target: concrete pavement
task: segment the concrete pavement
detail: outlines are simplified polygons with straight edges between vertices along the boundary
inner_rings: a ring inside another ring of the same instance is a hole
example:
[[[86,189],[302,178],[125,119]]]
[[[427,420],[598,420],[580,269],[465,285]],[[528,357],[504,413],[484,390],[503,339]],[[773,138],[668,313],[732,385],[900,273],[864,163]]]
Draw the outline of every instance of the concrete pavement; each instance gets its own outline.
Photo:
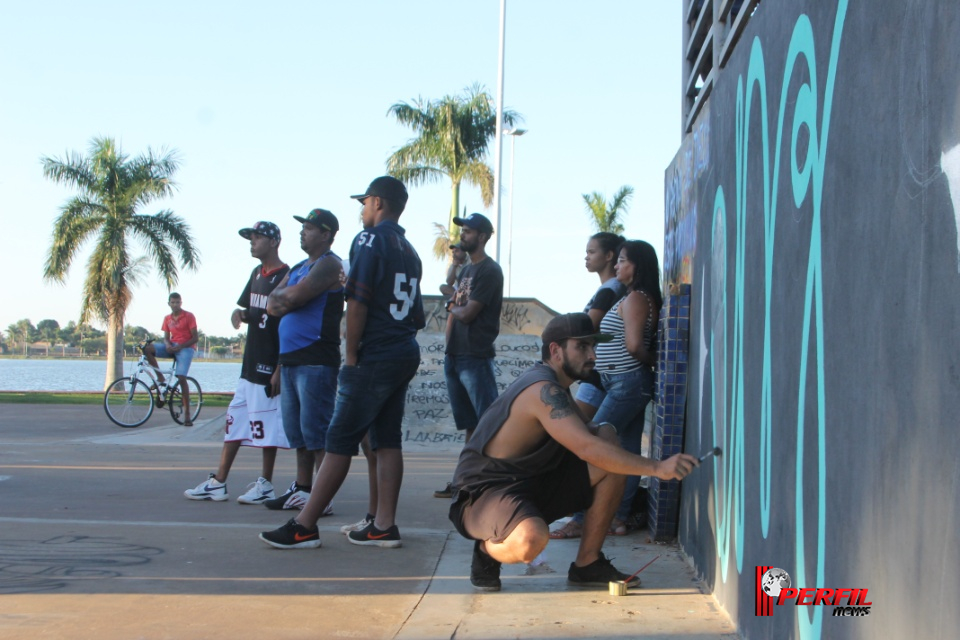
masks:
[[[280,551],[259,542],[256,533],[280,526],[292,514],[234,502],[260,472],[259,452],[242,450],[228,481],[231,500],[218,503],[188,501],[181,495],[215,469],[219,456],[223,412],[207,408],[194,429],[176,426],[161,412],[139,429],[123,430],[108,422],[100,406],[0,404],[0,638],[389,638],[405,639],[596,638],[736,638],[734,627],[711,596],[702,593],[692,571],[676,547],[649,543],[644,532],[609,539],[604,551],[622,571],[632,572],[659,554],[661,558],[642,573],[643,587],[622,598],[566,586],[566,571],[576,552],[576,540],[550,542],[545,555],[552,571],[527,575],[526,566],[504,567],[502,593],[475,593],[468,580],[472,544],[454,532],[446,516],[446,502],[431,496],[451,476],[457,451],[408,446],[398,520],[404,545],[400,550],[351,546],[338,531],[340,525],[358,520],[366,512],[366,463],[359,457],[334,504],[334,515],[321,521],[321,549]],[[295,469],[293,453],[280,451],[274,481],[279,489],[290,483]]]

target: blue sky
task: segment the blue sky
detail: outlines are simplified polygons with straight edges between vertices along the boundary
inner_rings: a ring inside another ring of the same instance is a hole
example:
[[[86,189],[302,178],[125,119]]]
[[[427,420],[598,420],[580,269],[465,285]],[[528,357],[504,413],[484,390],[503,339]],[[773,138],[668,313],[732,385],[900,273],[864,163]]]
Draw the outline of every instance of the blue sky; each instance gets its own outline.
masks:
[[[280,224],[284,237],[280,254],[290,265],[302,258],[294,217],[319,206],[332,210],[342,222],[334,250],[346,257],[351,238],[360,230],[358,205],[348,198],[384,172],[386,158],[413,135],[386,114],[393,102],[440,98],[478,82],[496,96],[500,2],[493,0],[259,2],[162,2],[8,3],[0,12],[0,216],[7,231],[8,302],[0,313],[0,330],[21,318],[67,321],[78,318],[86,254],[79,255],[64,287],[42,281],[53,221],[72,192],[43,178],[39,157],[86,151],[92,136],[114,136],[130,156],[162,147],[179,151],[178,193],[143,212],[170,208],[188,221],[201,252],[201,269],[183,273],[177,288],[207,334],[234,335],[228,318],[254,262],[237,230],[263,218]],[[522,114],[528,133],[516,141],[510,295],[536,298],[558,311],[580,310],[599,282],[583,268],[584,247],[592,229],[580,194],[599,191],[609,197],[624,184],[636,190],[626,221],[626,235],[663,247],[663,174],[680,144],[681,2],[507,0],[504,106]],[[424,261],[424,293],[436,293],[446,268],[431,256],[434,222],[444,222],[450,205],[449,183],[410,188],[410,200],[401,222]],[[166,309],[166,290],[153,274],[137,290],[126,321],[158,332]],[[510,175],[510,139],[504,142],[501,259],[506,271]],[[494,218],[493,209],[483,209],[478,189],[464,186],[460,205]]]

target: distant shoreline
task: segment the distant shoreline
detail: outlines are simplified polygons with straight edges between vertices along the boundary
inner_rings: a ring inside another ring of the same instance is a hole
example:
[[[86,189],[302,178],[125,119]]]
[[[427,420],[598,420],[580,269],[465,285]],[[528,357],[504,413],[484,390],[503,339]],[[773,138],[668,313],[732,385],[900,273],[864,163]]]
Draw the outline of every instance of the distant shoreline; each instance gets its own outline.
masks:
[[[106,356],[85,356],[35,355],[25,356],[21,354],[0,354],[0,360],[54,360],[99,362],[106,362]],[[242,358],[203,358],[197,357],[192,361],[197,362],[220,363],[242,363]],[[134,358],[132,356],[126,356],[125,360]]]

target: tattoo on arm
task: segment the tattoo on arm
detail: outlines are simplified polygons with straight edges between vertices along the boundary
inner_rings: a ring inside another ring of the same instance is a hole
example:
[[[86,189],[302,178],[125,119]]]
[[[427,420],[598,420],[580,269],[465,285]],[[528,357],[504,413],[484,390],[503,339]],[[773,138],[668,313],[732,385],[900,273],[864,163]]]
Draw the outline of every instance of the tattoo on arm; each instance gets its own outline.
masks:
[[[548,383],[542,387],[540,396],[543,403],[547,406],[551,408],[550,415],[550,419],[561,419],[575,413],[568,393],[563,388],[556,384]]]

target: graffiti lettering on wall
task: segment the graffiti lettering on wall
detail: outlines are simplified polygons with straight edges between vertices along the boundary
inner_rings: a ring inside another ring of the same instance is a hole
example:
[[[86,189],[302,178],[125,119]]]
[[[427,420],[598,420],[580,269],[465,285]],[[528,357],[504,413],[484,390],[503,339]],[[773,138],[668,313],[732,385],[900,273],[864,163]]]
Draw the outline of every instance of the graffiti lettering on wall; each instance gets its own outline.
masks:
[[[748,213],[762,207],[765,302],[759,432],[759,503],[761,533],[765,539],[770,531],[773,418],[777,411],[773,404],[775,379],[771,359],[771,310],[778,198],[781,174],[780,158],[790,158],[786,173],[794,207],[812,206],[810,241],[802,307],[801,343],[795,346],[799,353],[799,371],[786,374],[797,382],[795,497],[795,565],[791,571],[799,585],[824,583],[826,486],[824,350],[821,241],[821,207],[836,70],[848,0],[839,0],[824,82],[819,84],[812,23],[805,14],[798,18],[788,47],[773,140],[768,125],[768,89],[762,42],[753,40],[746,77],[738,78],[735,129],[736,181],[732,217],[736,225],[729,225],[726,193],[720,184],[714,197],[711,248],[715,267],[710,276],[712,308],[701,353],[708,348],[712,380],[711,414],[715,441],[725,452],[714,469],[717,548],[724,583],[731,558],[735,560],[738,573],[743,574],[746,488],[744,481],[745,457],[745,344],[757,331],[746,327],[745,299],[746,227],[758,221],[748,218]],[[820,637],[822,611],[798,614],[800,638]],[[816,417],[805,417],[809,355],[816,358],[815,383]],[[815,491],[816,541],[809,541],[805,532],[805,491]],[[748,202],[747,180],[762,179],[763,202]],[[816,429],[817,452],[804,451],[804,431],[809,421]],[[760,167],[748,167],[750,144],[759,144],[763,161]],[[808,457],[815,457],[816,478],[804,478],[803,470]],[[750,141],[750,123],[760,122],[760,141]],[[794,77],[804,78],[794,96],[787,93]],[[732,275],[729,281],[724,271],[730,246]],[[732,306],[732,326],[728,326],[728,305]],[[727,228],[737,231],[728,244]],[[777,469],[777,478],[788,477],[784,469]],[[806,553],[814,552],[817,558],[808,561]],[[807,575],[808,567],[815,567],[815,575]],[[759,114],[750,112],[759,103]],[[784,153],[783,142],[790,144]]]
[[[442,335],[421,333],[418,337],[420,344],[421,362],[416,374],[409,384],[405,399],[405,441],[433,445],[463,444],[462,434],[456,431],[451,410],[448,386],[444,370],[444,339]],[[540,359],[540,342],[538,336],[526,335],[501,335],[494,344],[495,354],[493,366],[498,392],[503,392],[523,371],[532,366]]]
[[[530,324],[529,313],[529,309],[527,305],[510,303],[503,303],[501,314],[501,322],[505,324],[513,327],[518,331],[522,331],[524,327]]]

